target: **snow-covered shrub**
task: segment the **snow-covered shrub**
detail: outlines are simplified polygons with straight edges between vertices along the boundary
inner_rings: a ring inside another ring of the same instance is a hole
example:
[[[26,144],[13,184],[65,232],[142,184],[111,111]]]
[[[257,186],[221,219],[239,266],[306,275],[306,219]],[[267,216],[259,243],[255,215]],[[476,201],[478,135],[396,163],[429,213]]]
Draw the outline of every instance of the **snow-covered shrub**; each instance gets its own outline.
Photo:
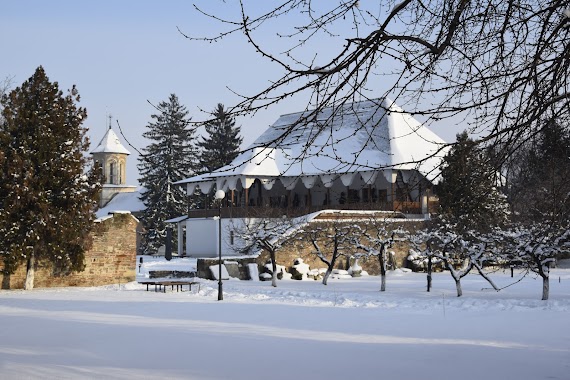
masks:
[[[262,273],[264,274],[268,274],[271,276],[273,273],[271,260],[267,260],[266,264],[264,265]],[[277,279],[282,280],[285,272],[285,267],[281,265],[276,264],[276,267]]]
[[[292,274],[292,279],[299,280],[307,280],[311,270],[309,265],[304,263],[302,259],[298,258],[294,260],[294,264],[291,266],[290,270],[291,276]]]

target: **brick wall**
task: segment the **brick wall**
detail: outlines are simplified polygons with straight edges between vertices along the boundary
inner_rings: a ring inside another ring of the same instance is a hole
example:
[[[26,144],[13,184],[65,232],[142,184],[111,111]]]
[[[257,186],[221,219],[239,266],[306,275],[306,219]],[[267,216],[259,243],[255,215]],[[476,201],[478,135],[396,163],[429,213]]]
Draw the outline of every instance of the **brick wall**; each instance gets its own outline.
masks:
[[[36,269],[34,287],[94,286],[123,283],[135,280],[136,252],[136,230],[138,222],[131,214],[115,214],[115,215],[96,224],[92,232],[93,242],[92,248],[85,255],[85,270],[81,272],[75,272],[65,275],[54,274],[51,265],[44,263],[38,263]],[[12,276],[4,275],[0,272],[1,285],[3,289],[22,289],[24,284],[26,272],[24,263]],[[3,265],[0,261],[0,271]]]

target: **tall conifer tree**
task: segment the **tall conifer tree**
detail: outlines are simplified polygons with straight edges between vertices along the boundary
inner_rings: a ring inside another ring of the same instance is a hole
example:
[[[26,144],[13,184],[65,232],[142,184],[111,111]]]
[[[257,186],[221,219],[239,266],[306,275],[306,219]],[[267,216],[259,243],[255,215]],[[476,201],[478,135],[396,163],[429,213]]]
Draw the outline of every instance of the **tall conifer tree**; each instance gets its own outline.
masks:
[[[544,221],[563,225],[570,217],[570,132],[554,121],[546,122],[539,134],[522,149],[522,153],[518,155],[516,162],[511,163],[512,170],[509,191],[511,200],[517,221],[524,223]]]
[[[491,164],[484,150],[480,149],[474,141],[468,137],[467,132],[457,134],[457,142],[445,157],[442,166],[441,174],[442,178],[437,188],[442,216],[461,231],[470,229],[483,231],[495,226],[504,225],[509,219],[509,209],[506,197],[497,187],[497,172]]]
[[[193,144],[194,129],[189,127],[189,120],[187,108],[180,104],[176,94],[171,94],[168,100],[160,103],[157,108],[160,113],[151,115],[152,121],[147,124],[148,130],[142,135],[151,141],[140,157],[138,166],[141,176],[140,183],[145,188],[140,197],[146,207],[141,218],[146,234],[142,246],[143,253],[147,254],[156,252],[159,247],[165,244],[166,232],[165,220],[186,214],[188,205],[185,189],[173,183],[195,174],[197,166],[197,151]]]
[[[235,118],[227,112],[223,104],[219,103],[216,108],[211,114],[214,118],[210,121],[205,123],[205,128],[208,136],[203,138],[197,145],[202,149],[200,157],[200,163],[202,167],[202,172],[210,172],[229,164],[232,160],[236,158],[239,152],[239,147],[243,139],[242,137],[238,136],[240,132],[240,127],[235,127]]]
[[[70,271],[80,271],[84,269],[84,252],[90,245],[89,233],[93,225],[94,211],[99,188],[100,172],[94,168],[85,175],[88,160],[84,155],[90,146],[86,134],[87,129],[82,125],[87,115],[85,109],[75,106],[80,98],[74,85],[65,97],[59,89],[57,82],[52,83],[46,75],[41,65],[29,79],[2,99],[2,112],[3,120],[0,126],[0,254],[4,262],[5,276],[10,274],[24,261],[27,265],[26,290],[34,287],[34,269],[39,263],[50,262],[56,273],[64,274]]]

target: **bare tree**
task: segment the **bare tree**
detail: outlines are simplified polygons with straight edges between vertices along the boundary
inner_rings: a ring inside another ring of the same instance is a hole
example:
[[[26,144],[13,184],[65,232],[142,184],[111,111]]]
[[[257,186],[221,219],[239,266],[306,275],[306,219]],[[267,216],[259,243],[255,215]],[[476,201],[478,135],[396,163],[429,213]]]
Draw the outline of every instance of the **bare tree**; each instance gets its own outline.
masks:
[[[256,251],[262,250],[268,253],[270,257],[272,269],[272,286],[277,288],[277,266],[276,253],[284,246],[293,243],[297,237],[300,229],[306,222],[304,218],[272,217],[261,216],[257,217],[253,216],[245,219],[236,219],[233,223],[231,227],[235,238],[239,239],[243,244],[238,243],[236,250],[240,253],[253,253]]]
[[[0,81],[0,97],[7,94],[7,93],[11,86],[13,81],[13,77],[7,77]]]
[[[465,231],[458,233],[453,229],[447,229],[441,225],[437,227],[420,231],[409,237],[412,244],[417,251],[413,258],[416,263],[427,262],[427,291],[431,291],[432,279],[432,268],[434,263],[443,263],[444,267],[449,271],[456,284],[457,295],[459,298],[462,294],[461,279],[468,274],[473,268],[497,291],[501,290],[494,282],[484,268],[489,263],[495,263],[504,258],[503,252],[504,248],[500,243],[504,234],[502,230],[496,229],[483,233],[479,233],[472,231]]]
[[[381,283],[380,291],[386,291],[386,278],[388,262],[388,248],[392,247],[396,233],[404,233],[401,229],[390,228],[389,222],[385,218],[381,218],[374,215],[370,217],[361,233],[353,235],[354,243],[356,247],[370,255],[378,257],[380,267]]]
[[[430,292],[432,287],[432,274],[434,265],[441,263],[441,261],[436,255],[437,251],[433,251],[432,247],[437,240],[437,238],[433,237],[426,231],[421,230],[417,233],[410,236],[409,240],[414,248],[414,252],[408,256],[408,260],[410,260],[418,267],[426,270],[426,274],[427,286],[426,285],[427,292]]]
[[[275,78],[268,78],[270,85],[252,93],[242,93],[234,89],[243,99],[229,110],[234,114],[249,114],[276,104],[291,97],[307,98],[307,113],[270,143],[278,143],[299,124],[314,122],[314,134],[327,131],[327,120],[316,120],[323,109],[331,107],[328,119],[338,117],[343,108],[358,100],[389,97],[405,109],[428,123],[447,118],[470,123],[470,132],[477,132],[481,141],[502,145],[501,157],[507,156],[538,130],[545,120],[557,119],[561,125],[570,126],[569,66],[570,62],[570,3],[566,0],[531,0],[513,1],[491,0],[484,3],[471,0],[386,0],[370,2],[355,0],[320,2],[308,0],[283,0],[276,4],[260,6],[259,2],[240,0],[237,8],[227,7],[233,14],[209,13],[207,8],[195,7],[199,12],[219,23],[220,33],[211,36],[185,35],[194,41],[215,42],[234,34],[242,34],[251,47],[262,57],[276,66],[281,74]],[[378,107],[390,108],[390,113],[399,111],[378,101]]]
[[[549,296],[549,284],[550,268],[555,264],[557,255],[563,253],[567,254],[570,253],[570,223],[568,223],[562,228],[552,224],[538,223],[528,226],[519,225],[503,232],[505,247],[504,253],[507,259],[521,263],[530,271],[539,275],[543,279],[542,294],[542,300],[548,300]]]
[[[7,95],[9,91],[12,86],[14,77],[6,77],[1,81],[0,82],[0,100],[1,100],[3,96]],[[0,103],[0,123],[4,122],[3,121],[3,115],[1,114],[3,106],[1,102]]]
[[[499,259],[498,261],[500,248],[496,246],[498,242],[497,235],[501,231],[496,229],[486,234],[473,236],[466,245],[466,247],[471,264],[484,279],[492,286],[494,290],[499,291],[501,290],[495,283],[484,269],[486,263],[495,263],[503,261]]]
[[[314,253],[327,267],[322,283],[326,285],[331,274],[337,263],[339,258],[345,256],[350,257],[355,249],[354,242],[354,235],[362,230],[358,225],[337,218],[329,221],[314,221],[303,231],[302,236],[303,241],[308,241],[311,245]]]
[[[473,266],[469,257],[464,249],[463,242],[458,234],[448,231],[432,231],[433,236],[428,240],[430,251],[444,263],[445,267],[450,273],[455,282],[456,286],[457,297],[461,297],[462,295],[461,279],[469,273]]]

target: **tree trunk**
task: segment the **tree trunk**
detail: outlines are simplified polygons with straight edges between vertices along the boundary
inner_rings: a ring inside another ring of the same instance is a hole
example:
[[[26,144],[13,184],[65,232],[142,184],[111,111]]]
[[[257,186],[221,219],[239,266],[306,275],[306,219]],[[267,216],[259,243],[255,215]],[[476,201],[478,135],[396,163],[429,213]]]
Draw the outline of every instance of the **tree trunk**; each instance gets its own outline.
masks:
[[[334,268],[336,261],[336,260],[338,257],[338,249],[336,246],[333,253],[333,256],[327,268],[327,270],[324,277],[322,283],[324,284],[322,285],[327,285],[327,283],[328,279]]]
[[[330,275],[332,271],[332,268],[330,267],[328,267],[323,278],[322,284],[325,285],[327,285],[327,282]]]
[[[430,256],[428,257],[427,272],[427,292],[430,292],[432,283],[432,257]]]
[[[549,280],[550,264],[551,263],[547,262],[541,266],[539,266],[539,274],[542,278],[543,279],[543,283],[542,300],[548,300],[549,296]]]
[[[9,290],[10,288],[10,284],[11,274],[8,272],[4,272],[2,282],[1,289]]]
[[[457,296],[457,297],[461,297],[462,295],[461,280],[459,277],[458,279],[454,279],[456,284]]]
[[[26,277],[24,286],[24,290],[32,290],[34,287],[35,267],[34,269],[35,261],[34,251],[33,250],[28,258],[26,270]]]
[[[382,248],[378,256],[379,258],[380,266],[381,282],[381,286],[380,291],[383,291],[382,292],[386,290],[386,259],[385,250],[386,249]]]
[[[543,280],[543,287],[542,296],[542,300],[548,300],[549,296],[549,276],[542,276]]]
[[[272,285],[273,287],[277,287],[277,268],[276,261],[275,252],[271,252],[270,255],[272,267]]]

